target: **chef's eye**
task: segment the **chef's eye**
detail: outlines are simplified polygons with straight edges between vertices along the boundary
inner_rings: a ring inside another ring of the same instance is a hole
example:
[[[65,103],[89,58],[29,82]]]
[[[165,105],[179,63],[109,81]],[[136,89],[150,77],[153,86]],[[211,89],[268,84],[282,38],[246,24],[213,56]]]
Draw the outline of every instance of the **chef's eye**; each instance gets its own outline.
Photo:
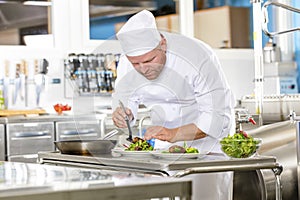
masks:
[[[144,62],[145,63],[150,63],[156,58],[154,57]]]
[[[138,63],[132,63],[132,65],[136,68],[137,66],[138,68],[140,64]]]

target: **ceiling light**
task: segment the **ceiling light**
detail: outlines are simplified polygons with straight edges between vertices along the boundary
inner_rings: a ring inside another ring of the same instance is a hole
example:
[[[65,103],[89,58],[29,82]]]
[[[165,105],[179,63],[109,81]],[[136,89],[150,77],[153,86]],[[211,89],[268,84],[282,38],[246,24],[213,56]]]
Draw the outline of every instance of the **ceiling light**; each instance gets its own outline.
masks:
[[[24,1],[23,4],[25,5],[40,6],[51,6],[52,4],[52,2],[50,1]]]

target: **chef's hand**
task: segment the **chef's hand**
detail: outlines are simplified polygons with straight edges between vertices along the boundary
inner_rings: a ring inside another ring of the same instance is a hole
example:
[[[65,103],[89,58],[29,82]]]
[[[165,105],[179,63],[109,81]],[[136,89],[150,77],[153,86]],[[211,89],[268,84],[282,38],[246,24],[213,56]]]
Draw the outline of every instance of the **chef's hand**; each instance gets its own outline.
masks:
[[[113,113],[112,114],[112,119],[115,125],[116,126],[120,128],[127,128],[127,125],[125,120],[126,116],[127,113],[128,118],[129,116],[129,121],[132,121],[134,117],[133,118],[133,114],[132,112],[129,108],[125,108],[126,112],[126,114],[123,111],[121,107],[117,107]]]
[[[147,140],[149,140],[153,138],[173,143],[177,141],[176,137],[177,129],[170,129],[160,126],[154,126],[147,128],[146,133],[145,131],[144,138]]]

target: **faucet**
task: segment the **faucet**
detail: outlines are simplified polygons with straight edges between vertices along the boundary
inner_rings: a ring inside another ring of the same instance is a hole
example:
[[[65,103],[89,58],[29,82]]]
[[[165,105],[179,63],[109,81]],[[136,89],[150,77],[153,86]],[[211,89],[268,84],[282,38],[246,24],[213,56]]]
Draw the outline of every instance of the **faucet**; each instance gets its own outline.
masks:
[[[242,124],[245,123],[249,123],[249,122],[253,124],[254,125],[256,125],[256,121],[253,118],[248,112],[246,109],[236,109],[235,113],[236,123],[236,133],[238,133],[242,131],[243,130],[242,128]]]
[[[142,128],[144,120],[146,119],[150,119],[150,116],[149,115],[142,117],[139,121],[139,137],[143,138],[141,137],[143,137],[143,132]]]

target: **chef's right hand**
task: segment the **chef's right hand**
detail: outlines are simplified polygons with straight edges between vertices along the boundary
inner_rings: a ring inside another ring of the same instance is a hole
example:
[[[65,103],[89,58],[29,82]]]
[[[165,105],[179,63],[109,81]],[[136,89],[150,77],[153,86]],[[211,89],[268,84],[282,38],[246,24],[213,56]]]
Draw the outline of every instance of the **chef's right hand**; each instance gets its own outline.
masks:
[[[133,114],[132,111],[128,108],[126,106],[125,110],[126,112],[125,114],[121,107],[117,107],[113,113],[112,114],[112,119],[116,127],[117,126],[119,128],[127,128],[127,125],[125,120],[126,116],[126,113],[129,118],[129,121],[132,121],[134,117],[133,118]]]

